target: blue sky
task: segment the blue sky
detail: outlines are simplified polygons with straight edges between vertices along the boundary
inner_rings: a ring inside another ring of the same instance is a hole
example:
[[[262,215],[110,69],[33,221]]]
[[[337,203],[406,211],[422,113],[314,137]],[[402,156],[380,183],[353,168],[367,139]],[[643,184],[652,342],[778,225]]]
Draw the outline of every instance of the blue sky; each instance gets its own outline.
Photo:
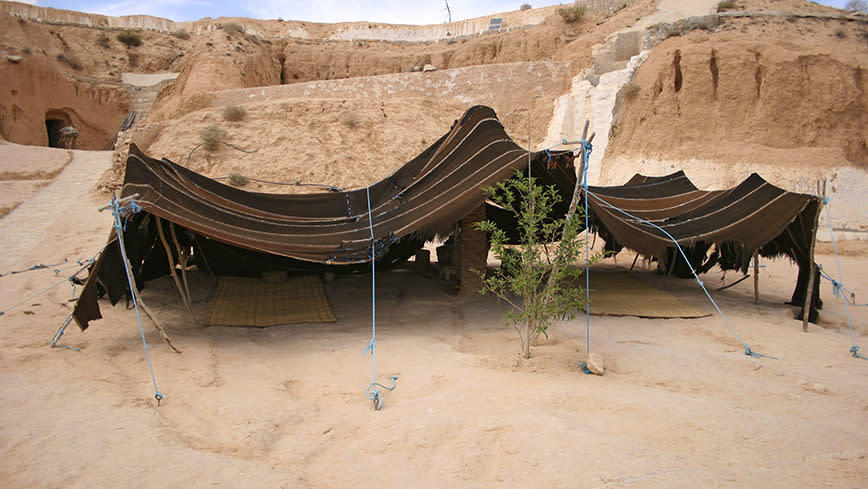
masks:
[[[177,21],[197,20],[206,17],[236,16],[263,19],[277,19],[322,22],[364,21],[426,25],[446,22],[447,16],[445,0],[264,0],[253,2],[226,2],[203,0],[45,0],[29,1],[24,2],[41,6],[114,16],[141,14],[167,18]],[[517,9],[525,2],[537,7],[571,2],[567,0],[448,0],[453,20],[472,18]],[[820,3],[841,8],[848,0],[824,0]]]

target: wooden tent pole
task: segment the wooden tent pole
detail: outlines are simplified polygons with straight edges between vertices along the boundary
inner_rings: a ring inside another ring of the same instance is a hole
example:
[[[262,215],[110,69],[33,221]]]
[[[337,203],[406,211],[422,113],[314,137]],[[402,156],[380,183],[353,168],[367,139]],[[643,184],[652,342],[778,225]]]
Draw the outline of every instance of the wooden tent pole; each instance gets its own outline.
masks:
[[[820,214],[824,204],[825,194],[825,180],[824,182],[822,193],[814,220],[811,233],[811,243],[809,249],[809,265],[810,263],[809,278],[805,295],[805,299],[803,307],[803,315],[802,328],[804,332],[808,332],[808,325],[810,314],[810,309],[813,305],[813,290],[816,279],[817,281],[815,262],[814,263],[815,253],[816,238],[818,227]],[[820,184],[817,180],[818,194],[820,193]]]
[[[759,276],[759,255],[758,250],[754,250],[754,292],[755,304],[759,304],[759,292],[758,288]]]
[[[158,230],[158,234],[165,250],[169,264],[169,270],[178,291],[188,313],[195,321],[195,317],[185,295],[175,270],[175,262],[163,230],[162,221],[161,217],[156,217],[156,221]]]
[[[138,305],[142,305],[142,309],[151,320],[159,333],[171,349],[177,353],[181,353],[181,351],[173,345],[171,339],[167,334],[150,310],[143,301],[140,294],[135,285],[135,281],[131,280],[133,286],[130,291],[134,295],[134,299]],[[123,261],[129,278],[133,278],[132,268],[128,259]],[[121,238],[118,242],[119,246],[125,246]]]
[[[178,241],[174,223],[169,222],[171,236],[178,253],[179,262],[181,266],[181,275],[188,308],[191,312],[192,316],[192,301],[186,273],[189,254],[183,251]],[[195,316],[193,316],[194,322],[197,322]]]
[[[151,320],[154,324],[156,329],[171,349],[177,353],[181,353],[181,351],[173,345],[171,339],[167,334],[148,307],[146,305],[142,299],[141,296],[137,290],[133,292],[136,296],[136,299],[138,304],[142,307],[142,309]]]

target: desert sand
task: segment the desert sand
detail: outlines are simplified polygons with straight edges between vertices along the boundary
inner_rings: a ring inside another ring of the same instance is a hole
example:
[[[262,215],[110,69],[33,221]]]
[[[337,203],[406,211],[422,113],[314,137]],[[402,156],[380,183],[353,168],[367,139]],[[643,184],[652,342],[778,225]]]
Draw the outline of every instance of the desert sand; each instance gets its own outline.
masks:
[[[426,62],[446,69],[536,61],[568,64],[563,94],[597,63],[596,50],[614,32],[662,19],[669,22],[717,4],[713,1],[635,2],[606,15],[595,13],[580,25],[567,25],[556,15],[512,31],[429,42],[338,41],[331,37],[351,26],[243,19],[208,19],[176,26],[166,19],[143,19],[167,27],[142,31],[144,45],[133,50],[102,34],[104,18],[55,10],[53,22],[2,14],[0,80],[17,88],[0,94],[0,440],[0,486],[9,488],[178,487],[248,488],[441,487],[639,488],[868,487],[868,361],[850,355],[853,344],[868,350],[868,309],[849,307],[823,280],[821,319],[804,333],[789,301],[798,272],[788,260],[763,261],[759,279],[760,301],[755,305],[752,279],[718,292],[741,277],[715,270],[702,277],[723,315],[719,314],[695,281],[662,276],[640,261],[630,274],[712,314],[700,319],[652,319],[591,315],[558,322],[523,360],[516,332],[504,320],[506,305],[491,296],[455,296],[455,282],[417,273],[411,265],[376,274],[376,371],[366,348],[372,339],[371,274],[341,274],[323,283],[337,322],[248,328],[200,326],[188,316],[169,277],[149,282],[141,294],[182,353],[172,352],[146,317],[141,320],[147,355],[135,311],[103,303],[103,318],[83,333],[71,324],[54,349],[48,345],[73,308],[69,278],[103,247],[111,229],[111,213],[98,211],[123,179],[123,151],[100,151],[144,92],[157,101],[121,142],[134,141],[155,158],[169,158],[213,178],[235,173],[266,180],[360,187],[379,180],[437,139],[468,106],[466,94],[446,93],[417,98],[303,97],[249,104],[244,121],[227,122],[214,96],[221,90],[403,73]],[[726,188],[756,170],[793,191],[810,191],[817,178],[829,176],[833,210],[849,206],[848,220],[834,223],[861,237],[867,231],[859,184],[866,178],[864,20],[764,16],[770,12],[839,12],[800,0],[748,0],[737,5],[755,15],[673,34],[652,50],[629,92],[609,93],[622,107],[610,131],[592,127],[611,142],[601,176],[620,183],[638,170],[661,174],[683,168],[703,187]],[[555,114],[555,96],[532,98],[497,87],[505,96],[496,110],[518,144],[539,147]],[[868,240],[836,243],[844,283],[859,303],[868,303]],[[78,150],[44,149],[48,116],[65,118],[83,128]],[[226,141],[257,153],[191,151],[208,124],[226,129]],[[216,288],[208,273],[190,273],[194,314],[201,319]],[[175,82],[149,87],[122,85],[123,73],[180,74]],[[388,385],[393,374],[399,378],[378,412],[365,395],[372,380]],[[606,360],[605,375],[587,375],[577,366],[591,351]],[[828,274],[838,277],[835,249],[823,241],[816,257]],[[600,261],[589,272],[631,268],[632,253]],[[299,189],[250,183],[245,190],[287,192]],[[572,112],[593,104],[603,95],[577,97]],[[745,345],[768,357],[745,356]],[[73,74],[70,58],[83,65]]]

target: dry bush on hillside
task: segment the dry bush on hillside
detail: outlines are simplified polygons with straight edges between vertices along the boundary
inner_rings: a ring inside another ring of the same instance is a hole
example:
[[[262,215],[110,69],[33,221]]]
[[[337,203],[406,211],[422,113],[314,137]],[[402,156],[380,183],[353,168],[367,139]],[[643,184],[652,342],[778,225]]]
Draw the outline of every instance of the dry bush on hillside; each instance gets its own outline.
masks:
[[[116,39],[129,47],[140,46],[142,42],[140,36],[137,32],[129,30],[125,30],[120,32],[116,35]]]
[[[104,34],[106,33],[102,33],[98,36],[97,40],[97,44],[106,49],[109,49],[111,45],[109,37]]]
[[[581,21],[584,17],[586,13],[587,7],[583,4],[579,4],[577,1],[573,6],[559,8],[557,12],[561,15],[565,22],[569,24]]]
[[[844,6],[844,10],[855,12],[868,13],[868,4],[863,0],[851,0]]]
[[[219,27],[225,31],[230,34],[237,33],[244,33],[244,28],[240,24],[234,23],[226,23],[228,24],[223,24]]]
[[[353,129],[358,128],[361,124],[361,118],[357,114],[353,112],[349,112],[342,115],[340,119],[341,123],[346,126]]]
[[[72,68],[79,71],[82,67],[80,60],[76,57],[72,55],[58,54],[57,56],[57,60],[65,63]]]
[[[175,30],[172,34],[175,37],[179,39],[189,39],[190,35],[188,31],[184,28],[180,28]]]
[[[213,151],[217,149],[227,134],[224,130],[213,125],[209,125],[200,130],[200,134],[204,148],[209,151]]]
[[[735,1],[731,0],[721,0],[717,5],[717,11],[733,10],[739,7],[738,6]]]
[[[235,105],[227,105],[223,110],[223,116],[224,120],[229,121],[240,121],[246,118],[247,112],[245,108],[241,106]]]
[[[520,6],[520,10],[528,10],[532,9],[532,8],[531,4],[525,3]]]
[[[229,183],[234,186],[239,187],[243,186],[249,183],[249,179],[245,176],[236,172],[234,172],[229,174]]]
[[[632,80],[626,84],[622,87],[621,92],[625,100],[629,100],[633,99],[639,95],[640,91],[640,85],[634,80]]]

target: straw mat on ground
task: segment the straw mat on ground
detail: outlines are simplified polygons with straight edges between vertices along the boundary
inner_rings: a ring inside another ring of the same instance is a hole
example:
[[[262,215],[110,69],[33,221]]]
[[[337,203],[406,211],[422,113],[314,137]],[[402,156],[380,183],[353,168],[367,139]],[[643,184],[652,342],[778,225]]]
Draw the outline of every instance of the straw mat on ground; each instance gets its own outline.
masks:
[[[335,318],[325,295],[320,277],[314,275],[288,277],[286,281],[276,283],[257,278],[235,277],[220,277],[214,297],[203,320],[204,325],[215,325],[261,327],[285,324],[325,322],[334,322]]]
[[[634,316],[652,318],[694,318],[708,316],[709,312],[681,300],[669,293],[652,286],[623,272],[592,271],[590,275],[590,312],[595,315]]]

